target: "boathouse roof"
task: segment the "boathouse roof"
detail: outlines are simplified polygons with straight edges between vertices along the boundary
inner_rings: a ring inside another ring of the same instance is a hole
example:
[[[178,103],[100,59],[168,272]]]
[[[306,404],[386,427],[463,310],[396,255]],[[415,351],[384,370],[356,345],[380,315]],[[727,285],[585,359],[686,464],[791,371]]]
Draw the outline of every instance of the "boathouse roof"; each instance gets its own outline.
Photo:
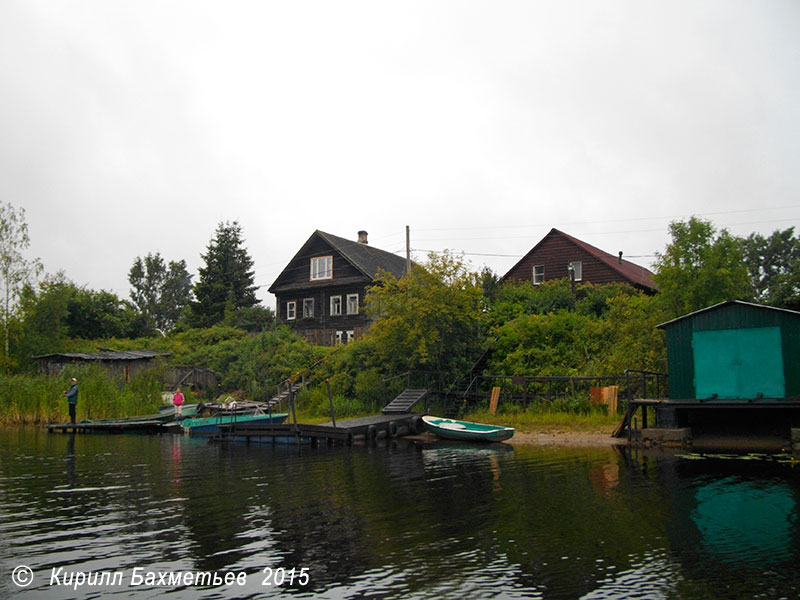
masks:
[[[746,310],[750,308],[771,311],[776,311],[782,313],[786,313],[790,315],[800,316],[800,312],[788,309],[781,308],[737,300],[729,300],[715,304],[660,324],[655,327],[664,329],[683,320],[695,318],[700,315],[721,309],[723,307],[731,306],[748,307]]]

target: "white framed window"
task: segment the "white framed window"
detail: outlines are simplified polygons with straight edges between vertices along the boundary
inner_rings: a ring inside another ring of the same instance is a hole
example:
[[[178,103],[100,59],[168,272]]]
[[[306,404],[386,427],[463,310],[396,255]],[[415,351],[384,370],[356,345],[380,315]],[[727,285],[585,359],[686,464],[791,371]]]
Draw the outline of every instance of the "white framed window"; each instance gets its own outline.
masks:
[[[571,261],[569,264],[568,269],[574,272],[574,281],[582,281],[582,261]]]
[[[303,318],[314,318],[314,298],[307,298],[303,300]]]
[[[330,296],[330,316],[340,316],[342,313],[342,298],[341,294],[336,296]]]
[[[319,280],[332,279],[333,276],[332,269],[333,256],[324,256],[322,257],[317,257],[311,258],[310,267],[310,278],[312,281]]]
[[[296,320],[296,301],[290,301],[286,303],[286,310],[287,320]]]
[[[359,310],[359,294],[347,294],[347,314],[349,315],[358,314]]]
[[[538,285],[544,281],[545,265],[541,264],[542,265],[534,265],[533,270],[533,284]]]
[[[342,331],[336,331],[335,340],[335,342],[338,346],[338,344],[342,344],[344,332]]]
[[[350,330],[346,331],[346,343],[351,343],[354,339],[354,330]]]

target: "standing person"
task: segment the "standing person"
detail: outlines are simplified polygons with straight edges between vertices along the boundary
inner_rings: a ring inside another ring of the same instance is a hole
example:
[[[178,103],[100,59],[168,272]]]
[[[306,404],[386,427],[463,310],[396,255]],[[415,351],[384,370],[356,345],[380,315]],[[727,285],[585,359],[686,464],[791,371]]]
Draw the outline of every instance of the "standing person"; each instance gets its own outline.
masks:
[[[177,422],[182,416],[182,405],[184,402],[184,397],[181,392],[180,387],[178,387],[173,397],[173,404],[175,408],[175,418]]]
[[[76,378],[71,378],[71,386],[69,390],[64,392],[61,394],[67,398],[70,420],[71,425],[76,423],[76,406],[78,399],[78,387]]]

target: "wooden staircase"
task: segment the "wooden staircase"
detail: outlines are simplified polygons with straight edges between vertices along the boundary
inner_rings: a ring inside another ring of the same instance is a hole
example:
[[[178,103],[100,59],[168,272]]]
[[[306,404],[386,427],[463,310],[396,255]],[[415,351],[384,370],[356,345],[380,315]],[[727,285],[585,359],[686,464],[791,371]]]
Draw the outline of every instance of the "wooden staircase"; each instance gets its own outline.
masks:
[[[284,401],[288,400],[290,393],[294,395],[304,387],[301,383],[291,383],[291,385],[281,386],[278,392],[267,401],[267,407],[270,409]]]
[[[447,393],[448,399],[444,416],[447,418],[456,418],[468,402],[470,395],[476,392],[475,388],[478,376],[485,369],[491,354],[491,344],[483,352],[473,365],[468,373],[463,377],[456,381],[452,389]]]
[[[428,389],[409,389],[407,388],[382,409],[382,414],[405,414],[409,413],[411,408],[428,395]]]

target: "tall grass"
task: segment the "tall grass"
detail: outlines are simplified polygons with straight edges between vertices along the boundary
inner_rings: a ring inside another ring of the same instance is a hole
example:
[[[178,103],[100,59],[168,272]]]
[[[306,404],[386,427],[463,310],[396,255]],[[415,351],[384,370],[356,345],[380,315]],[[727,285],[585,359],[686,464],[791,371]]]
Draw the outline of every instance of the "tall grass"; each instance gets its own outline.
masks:
[[[65,422],[68,418],[68,408],[66,400],[62,395],[70,386],[70,378],[77,377],[78,384],[77,420],[113,418],[155,413],[161,404],[161,386],[157,371],[147,372],[127,382],[123,382],[97,365],[86,365],[65,370],[60,376],[34,375],[18,375],[8,376],[0,374],[0,424],[28,424]]]

